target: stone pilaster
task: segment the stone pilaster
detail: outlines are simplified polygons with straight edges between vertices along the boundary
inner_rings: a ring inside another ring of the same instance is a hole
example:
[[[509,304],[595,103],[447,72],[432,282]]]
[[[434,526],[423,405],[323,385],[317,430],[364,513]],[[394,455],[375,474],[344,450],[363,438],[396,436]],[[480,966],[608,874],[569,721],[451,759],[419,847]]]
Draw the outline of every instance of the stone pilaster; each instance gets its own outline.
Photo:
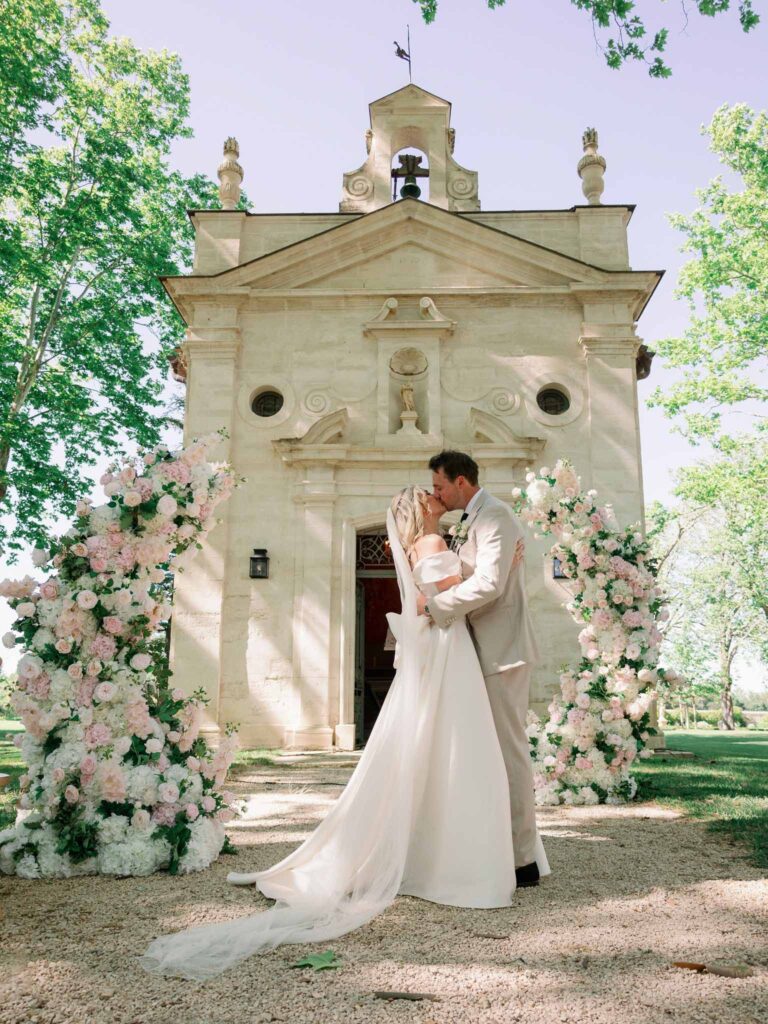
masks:
[[[579,341],[587,364],[588,409],[590,441],[589,457],[591,484],[598,492],[599,501],[612,503],[619,522],[623,525],[638,521],[644,526],[644,506],[635,363],[640,341],[631,325],[584,323]]]
[[[188,567],[176,574],[172,623],[171,666],[174,684],[189,693],[201,687],[205,689],[210,701],[206,711],[204,732],[213,737],[218,735],[221,673],[221,644],[223,625],[223,603],[231,500],[220,505],[218,516],[222,521],[212,529]],[[238,327],[189,327],[184,350],[187,367],[187,395],[184,440],[186,445],[194,438],[224,427],[231,433],[233,428],[235,374],[240,343],[240,333]],[[213,453],[213,459],[225,461],[230,457],[231,439],[224,439]]]
[[[333,466],[309,466],[303,472],[304,478],[295,497],[301,516],[300,537],[295,576],[295,607],[293,625],[293,652],[294,678],[297,694],[294,724],[285,731],[284,743],[286,747],[309,749],[327,749],[333,745],[330,702],[332,637],[333,523],[336,494],[335,471]]]

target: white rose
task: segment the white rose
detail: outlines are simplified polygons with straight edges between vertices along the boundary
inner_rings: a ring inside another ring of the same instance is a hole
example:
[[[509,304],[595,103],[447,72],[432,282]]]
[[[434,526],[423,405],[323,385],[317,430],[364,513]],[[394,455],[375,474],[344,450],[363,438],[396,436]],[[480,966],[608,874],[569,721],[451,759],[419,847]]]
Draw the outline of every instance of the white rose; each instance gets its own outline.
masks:
[[[166,494],[159,499],[157,506],[158,513],[166,517],[170,517],[175,515],[177,510],[177,503],[171,495]]]
[[[16,643],[16,638],[14,632],[9,631],[4,634],[2,638],[2,642],[5,647],[10,649],[14,647]]]
[[[35,547],[32,552],[32,559],[35,566],[41,566],[47,563],[50,558],[50,552],[43,548],[39,548]]]
[[[18,618],[32,617],[35,613],[35,603],[28,601],[17,604],[15,611]]]
[[[139,492],[135,490],[129,490],[124,493],[123,500],[125,505],[130,508],[134,508],[141,504],[141,496]]]

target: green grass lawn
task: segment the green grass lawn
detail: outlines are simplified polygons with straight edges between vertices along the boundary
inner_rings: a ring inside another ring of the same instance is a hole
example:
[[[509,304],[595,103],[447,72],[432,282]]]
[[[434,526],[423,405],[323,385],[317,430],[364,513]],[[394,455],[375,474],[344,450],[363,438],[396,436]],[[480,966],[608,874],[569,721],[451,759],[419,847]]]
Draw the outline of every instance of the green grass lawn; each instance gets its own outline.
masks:
[[[18,778],[24,771],[24,766],[19,752],[12,742],[15,735],[22,730],[21,722],[12,720],[0,720],[0,773],[12,775],[12,781],[4,789],[0,789],[0,830],[12,825],[15,819],[15,805],[18,798]]]
[[[754,863],[768,868],[768,732],[740,729],[732,732],[714,732],[670,731],[666,733],[666,745],[670,750],[691,751],[696,756],[689,759],[666,757],[661,753],[640,764],[636,773],[639,785],[638,799],[657,801],[684,811],[692,816],[707,819],[711,830],[724,833],[747,844]]]

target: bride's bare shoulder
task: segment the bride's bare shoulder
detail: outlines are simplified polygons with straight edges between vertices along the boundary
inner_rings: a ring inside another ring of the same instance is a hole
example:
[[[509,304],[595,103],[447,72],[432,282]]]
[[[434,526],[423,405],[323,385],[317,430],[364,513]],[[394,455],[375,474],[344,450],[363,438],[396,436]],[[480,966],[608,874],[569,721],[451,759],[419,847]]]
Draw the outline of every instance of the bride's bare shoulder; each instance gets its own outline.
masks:
[[[438,534],[427,534],[416,541],[412,549],[413,556],[416,558],[421,558],[447,550],[447,546],[442,537]]]

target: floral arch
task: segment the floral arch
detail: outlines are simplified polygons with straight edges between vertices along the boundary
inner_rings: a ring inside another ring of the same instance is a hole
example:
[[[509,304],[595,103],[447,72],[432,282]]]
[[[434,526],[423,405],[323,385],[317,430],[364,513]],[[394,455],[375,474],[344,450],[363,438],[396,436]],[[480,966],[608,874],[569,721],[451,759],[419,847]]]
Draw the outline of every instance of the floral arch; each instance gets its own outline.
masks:
[[[636,759],[652,756],[647,743],[656,731],[651,724],[651,708],[659,682],[674,683],[678,674],[658,664],[662,634],[658,625],[668,617],[663,593],[656,583],[657,568],[638,526],[620,529],[610,505],[598,506],[596,490],[585,491],[568,460],[559,460],[554,468],[527,473],[526,488],[513,490],[513,508],[538,535],[555,539],[547,555],[559,559],[565,577],[571,581],[572,598],[566,606],[575,621],[584,624],[578,636],[582,658],[575,668],[564,667],[560,675],[561,696],[549,704],[549,721],[543,722],[531,711],[528,732],[533,762],[537,803],[544,805],[618,803],[634,798],[637,787],[631,768]]]

